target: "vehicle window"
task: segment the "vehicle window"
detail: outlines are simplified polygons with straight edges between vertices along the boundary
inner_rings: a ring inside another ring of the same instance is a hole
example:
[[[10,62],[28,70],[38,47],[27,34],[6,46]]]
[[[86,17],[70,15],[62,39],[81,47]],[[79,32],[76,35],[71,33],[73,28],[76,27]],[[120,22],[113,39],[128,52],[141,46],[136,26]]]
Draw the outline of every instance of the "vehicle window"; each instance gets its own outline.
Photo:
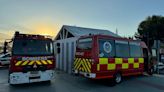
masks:
[[[34,40],[24,39],[16,39],[15,41],[14,39],[13,48],[13,54],[20,55],[51,55],[53,52],[53,48],[52,41],[50,40],[36,40],[32,39]]]
[[[114,57],[115,55],[115,45],[114,47],[115,43],[114,45],[114,40],[111,40],[107,39],[109,40],[104,39],[100,39],[99,42],[99,57]]]
[[[92,38],[84,38],[86,39],[81,39],[78,41],[77,48],[79,50],[91,50],[92,48]]]
[[[129,46],[127,41],[115,41],[116,49],[116,56],[119,57],[129,57]]]
[[[133,57],[142,57],[142,53],[141,48],[139,43],[135,42],[131,42],[129,43],[130,47],[130,56]]]

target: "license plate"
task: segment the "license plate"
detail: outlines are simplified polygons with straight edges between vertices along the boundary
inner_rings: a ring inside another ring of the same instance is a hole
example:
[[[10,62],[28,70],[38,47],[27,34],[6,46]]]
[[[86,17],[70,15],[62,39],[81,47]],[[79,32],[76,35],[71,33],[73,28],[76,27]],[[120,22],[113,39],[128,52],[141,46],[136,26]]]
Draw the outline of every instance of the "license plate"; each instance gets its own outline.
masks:
[[[31,79],[30,82],[39,82],[41,80],[39,79]]]
[[[30,74],[39,74],[39,71],[31,71]]]
[[[36,77],[40,76],[38,71],[31,71],[30,73],[30,77]]]

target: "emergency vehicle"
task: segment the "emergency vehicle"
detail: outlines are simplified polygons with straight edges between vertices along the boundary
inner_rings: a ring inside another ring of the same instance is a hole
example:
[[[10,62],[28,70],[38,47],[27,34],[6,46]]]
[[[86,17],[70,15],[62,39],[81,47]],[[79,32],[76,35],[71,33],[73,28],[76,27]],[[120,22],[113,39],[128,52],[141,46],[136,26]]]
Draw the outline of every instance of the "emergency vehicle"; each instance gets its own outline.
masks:
[[[114,83],[119,83],[122,81],[122,77],[125,76],[136,75],[143,74],[144,70],[144,62],[143,49],[146,50],[147,48],[144,42],[139,41],[125,38],[108,36],[109,35],[91,35],[87,36],[83,36],[78,39],[77,44],[76,50],[74,64],[73,70],[75,74],[79,74],[91,79],[113,79],[114,81]]]
[[[15,32],[15,34],[12,40],[13,40],[12,52],[11,57],[9,69],[9,83],[12,84],[18,84],[31,83],[35,82],[46,81],[50,82],[50,80],[54,78],[54,72],[55,64],[53,52],[53,48],[52,39],[46,36],[39,35],[25,34],[20,34],[19,32]]]

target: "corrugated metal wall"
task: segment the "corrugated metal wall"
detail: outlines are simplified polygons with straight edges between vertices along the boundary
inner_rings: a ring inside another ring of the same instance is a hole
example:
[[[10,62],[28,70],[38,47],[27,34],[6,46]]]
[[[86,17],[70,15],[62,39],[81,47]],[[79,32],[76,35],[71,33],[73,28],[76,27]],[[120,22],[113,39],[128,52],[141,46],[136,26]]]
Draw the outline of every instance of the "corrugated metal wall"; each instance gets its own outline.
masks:
[[[64,71],[68,73],[71,73],[72,71],[73,64],[76,48],[76,40],[79,39],[75,37],[73,38],[69,38],[61,40],[56,40],[54,43],[55,50],[56,64],[56,68]],[[57,46],[55,45],[58,43],[60,43],[60,53],[57,53],[56,50]]]

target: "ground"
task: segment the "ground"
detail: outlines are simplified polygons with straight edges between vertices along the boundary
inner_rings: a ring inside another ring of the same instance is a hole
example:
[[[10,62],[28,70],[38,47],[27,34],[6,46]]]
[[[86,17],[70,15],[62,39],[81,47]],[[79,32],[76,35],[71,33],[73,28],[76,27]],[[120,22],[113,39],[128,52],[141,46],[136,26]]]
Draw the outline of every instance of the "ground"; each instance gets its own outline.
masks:
[[[114,86],[110,84],[112,83],[105,80],[98,80],[100,81],[91,80],[78,76],[70,75],[65,73],[61,71],[56,71],[55,78],[56,79],[52,80],[51,84],[43,82],[44,83],[23,84],[25,85],[10,86],[7,81],[8,76],[8,72],[7,68],[1,68],[0,71],[0,92],[164,92],[164,79],[163,75],[145,76],[136,76],[125,78],[124,77],[124,81],[122,83],[115,86]]]

